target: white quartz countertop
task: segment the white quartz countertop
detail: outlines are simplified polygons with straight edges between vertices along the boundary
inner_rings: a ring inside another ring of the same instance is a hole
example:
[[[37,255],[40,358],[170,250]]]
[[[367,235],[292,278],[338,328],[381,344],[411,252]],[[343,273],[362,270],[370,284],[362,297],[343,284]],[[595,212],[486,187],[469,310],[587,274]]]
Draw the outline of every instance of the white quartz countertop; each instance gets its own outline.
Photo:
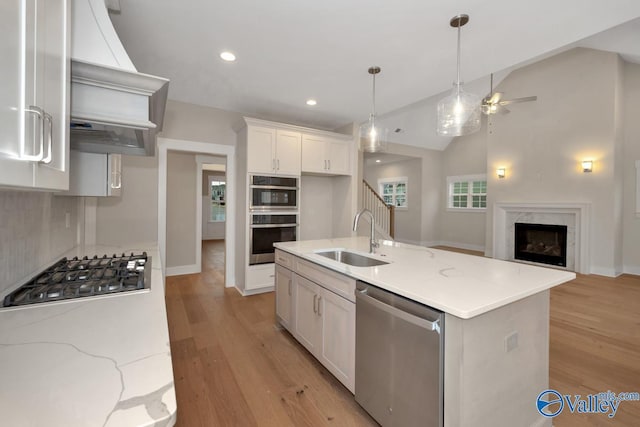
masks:
[[[58,302],[35,304],[30,306],[0,309],[0,424],[13,427],[58,426],[136,426],[174,426],[176,419],[176,402],[164,296],[164,285],[158,251],[155,245],[142,245],[134,248],[98,246],[86,248],[82,254],[78,250],[66,255],[97,255],[146,251],[152,259],[151,286],[149,290],[133,291],[107,296],[81,298]]]
[[[332,239],[274,243],[277,248],[354,278],[385,289],[463,319],[468,319],[551,288],[575,278],[575,273],[517,263],[382,240],[374,255],[368,253],[369,245],[367,236]],[[316,253],[328,249],[346,249],[390,263],[374,267],[355,267],[332,260]]]

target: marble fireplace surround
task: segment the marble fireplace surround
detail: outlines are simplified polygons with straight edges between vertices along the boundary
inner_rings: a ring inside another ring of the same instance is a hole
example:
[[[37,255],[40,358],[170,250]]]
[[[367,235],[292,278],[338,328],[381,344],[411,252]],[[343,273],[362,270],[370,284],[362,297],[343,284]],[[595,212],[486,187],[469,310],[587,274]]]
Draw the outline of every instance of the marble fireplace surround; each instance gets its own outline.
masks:
[[[538,224],[567,225],[567,265],[564,269],[584,274],[590,274],[589,237],[590,223],[590,203],[521,203],[512,202],[508,203],[495,203],[493,215],[493,244],[494,258],[514,261],[515,222]],[[551,267],[545,264],[540,265]]]

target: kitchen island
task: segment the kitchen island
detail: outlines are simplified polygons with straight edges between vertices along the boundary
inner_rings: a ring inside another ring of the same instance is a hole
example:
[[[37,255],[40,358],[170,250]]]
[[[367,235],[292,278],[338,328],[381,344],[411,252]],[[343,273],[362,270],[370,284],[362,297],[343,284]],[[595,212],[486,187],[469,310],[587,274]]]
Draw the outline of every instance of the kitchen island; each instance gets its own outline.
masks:
[[[0,400],[1,424],[14,427],[31,426],[173,426],[176,420],[176,402],[164,297],[164,282],[157,247],[148,244],[137,247],[119,247],[93,246],[71,252],[66,256],[122,253],[146,251],[151,258],[151,283],[149,289],[102,296],[90,297],[11,308],[0,308]]]
[[[575,274],[571,272],[497,260],[423,247],[383,241],[374,255],[368,254],[369,242],[366,237],[279,243],[275,245],[280,252],[276,254],[276,263],[283,267],[289,266],[293,281],[299,280],[304,286],[293,286],[293,307],[288,322],[278,318],[309,349],[304,336],[307,320],[299,321],[295,315],[305,317],[305,311],[296,307],[299,291],[309,288],[306,283],[313,280],[321,289],[317,296],[325,301],[331,292],[353,304],[354,284],[324,287],[314,270],[322,269],[335,276],[333,283],[347,283],[351,280],[359,280],[444,312],[444,425],[448,427],[488,425],[495,426],[551,426],[551,420],[543,417],[536,411],[536,398],[548,385],[549,327],[549,289],[574,278]],[[343,335],[340,347],[346,348],[343,357],[323,357],[337,353],[331,349],[309,350],[339,379],[352,390],[353,378],[348,376],[354,371],[348,364],[355,362],[348,352],[355,352],[355,334],[350,323],[355,321],[355,316],[345,315],[338,329],[333,321],[332,333]],[[339,262],[317,253],[333,249],[348,250],[389,263],[370,267],[358,267]],[[326,313],[330,306],[322,306],[313,297],[314,311]],[[276,305],[283,299],[278,298],[278,271],[276,271]],[[330,341],[325,337],[317,342],[321,346]],[[345,314],[350,308],[345,303]]]

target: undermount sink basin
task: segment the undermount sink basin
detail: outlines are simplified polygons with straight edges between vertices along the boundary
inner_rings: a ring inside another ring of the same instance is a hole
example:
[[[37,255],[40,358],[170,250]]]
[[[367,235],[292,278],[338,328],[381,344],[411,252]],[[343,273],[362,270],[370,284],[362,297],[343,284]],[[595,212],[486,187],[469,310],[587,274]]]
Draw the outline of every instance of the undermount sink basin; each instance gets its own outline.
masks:
[[[326,251],[318,251],[317,254],[336,261],[353,266],[362,267],[370,267],[388,264],[390,263],[378,259],[372,258],[355,253],[343,250],[328,250]]]

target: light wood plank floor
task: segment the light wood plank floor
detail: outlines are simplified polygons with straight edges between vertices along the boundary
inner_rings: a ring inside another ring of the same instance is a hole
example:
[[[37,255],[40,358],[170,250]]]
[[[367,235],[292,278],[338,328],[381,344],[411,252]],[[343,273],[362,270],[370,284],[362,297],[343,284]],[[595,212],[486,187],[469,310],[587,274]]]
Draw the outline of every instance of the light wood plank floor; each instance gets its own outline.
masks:
[[[222,426],[371,426],[377,425],[355,402],[352,395],[301,346],[286,332],[275,327],[273,293],[243,298],[233,289],[224,289],[224,241],[205,241],[203,245],[203,273],[194,275],[167,277],[166,301],[178,407],[177,427]],[[602,391],[640,391],[640,276],[626,276],[614,279],[596,276],[579,276],[576,280],[552,289],[551,301],[550,385],[562,393],[585,395]],[[565,411],[553,421],[555,427],[614,425],[619,426],[640,426],[640,402],[623,402],[613,421],[602,415],[574,415]]]

